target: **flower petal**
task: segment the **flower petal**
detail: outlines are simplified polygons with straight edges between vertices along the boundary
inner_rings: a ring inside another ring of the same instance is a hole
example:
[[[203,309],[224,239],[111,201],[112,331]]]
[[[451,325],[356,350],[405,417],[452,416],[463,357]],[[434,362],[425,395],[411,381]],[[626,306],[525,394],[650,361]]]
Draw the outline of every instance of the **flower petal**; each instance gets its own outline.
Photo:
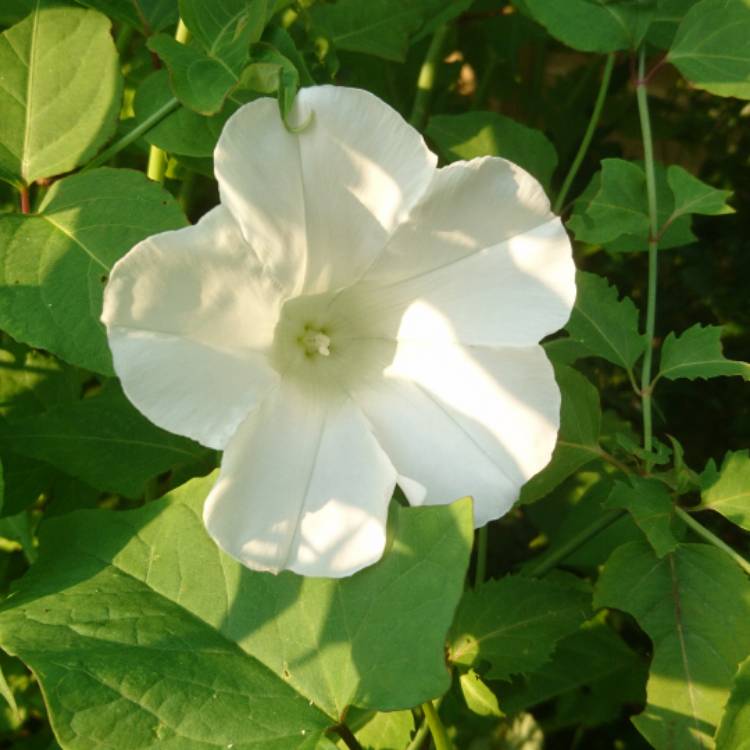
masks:
[[[204,520],[211,536],[228,553],[250,568],[276,572],[285,568],[307,576],[344,577],[380,559],[384,548],[388,505],[397,479],[395,470],[373,436],[363,415],[347,396],[315,400],[284,381],[241,426],[224,454],[220,476],[204,506]]]
[[[342,87],[319,86],[300,90],[290,120],[296,124],[309,123],[297,132],[289,132],[282,122],[275,99],[259,99],[244,106],[227,121],[215,152],[215,170],[223,203],[233,212],[248,240],[283,285],[295,294],[320,292],[350,283],[363,273],[385,245],[389,236],[424,192],[435,171],[436,157],[427,149],[420,134],[387,105],[367,91]]]
[[[524,482],[546,466],[555,445],[559,423],[560,394],[550,365],[541,347],[493,349],[401,343],[393,364],[380,379],[374,379],[351,394],[367,416],[378,440],[390,457],[399,473],[427,488],[425,504],[446,504],[468,494],[474,497],[475,525],[480,526],[504,514],[513,505]]]
[[[566,324],[575,299],[575,274],[570,241],[559,219],[550,214],[548,201],[537,181],[517,166],[496,157],[456,163],[438,171],[423,200],[415,208],[410,219],[397,230],[387,248],[366,275],[360,289],[351,292],[371,299],[370,313],[381,318],[384,329],[397,330],[399,339],[433,340],[438,337],[473,345],[528,346]],[[439,313],[451,326],[437,331],[431,310]]]
[[[281,302],[279,289],[264,271],[252,249],[244,241],[235,222],[226,210],[218,206],[192,227],[156,235],[140,243],[114,266],[105,293],[102,320],[107,328],[116,371],[130,400],[152,421],[168,430],[191,437],[210,447],[222,449],[236,428],[277,380],[277,375],[268,363],[265,351],[269,347]]]

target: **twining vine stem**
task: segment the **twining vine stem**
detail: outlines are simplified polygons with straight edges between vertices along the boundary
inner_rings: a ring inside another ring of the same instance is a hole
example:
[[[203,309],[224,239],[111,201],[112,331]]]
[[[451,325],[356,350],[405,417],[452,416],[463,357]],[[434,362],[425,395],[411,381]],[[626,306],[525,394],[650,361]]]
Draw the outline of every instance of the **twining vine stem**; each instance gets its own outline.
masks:
[[[590,145],[599,122],[610,83],[615,61],[615,53],[610,53],[606,59],[599,88],[592,113],[585,132],[578,149],[553,206],[553,212],[558,215],[564,206],[566,197],[577,174]]]
[[[730,557],[750,576],[750,563],[731,547],[705,527],[682,508],[676,507],[675,512],[678,517],[690,528],[698,535],[711,544],[724,552]]]
[[[430,102],[435,82],[438,63],[449,29],[448,25],[442,25],[437,29],[432,38],[423,63],[420,69],[417,85],[417,91],[409,123],[420,131],[424,126],[428,115]]]
[[[643,362],[641,377],[641,394],[643,418],[643,438],[644,448],[647,453],[646,468],[649,472],[653,463],[648,455],[652,451],[653,438],[652,415],[652,388],[651,378],[654,342],[658,270],[658,211],[656,189],[653,144],[648,102],[647,79],[645,67],[645,44],[639,52],[636,92],[643,144],[649,219],[648,258],[648,276],[646,322],[646,334],[647,344]]]

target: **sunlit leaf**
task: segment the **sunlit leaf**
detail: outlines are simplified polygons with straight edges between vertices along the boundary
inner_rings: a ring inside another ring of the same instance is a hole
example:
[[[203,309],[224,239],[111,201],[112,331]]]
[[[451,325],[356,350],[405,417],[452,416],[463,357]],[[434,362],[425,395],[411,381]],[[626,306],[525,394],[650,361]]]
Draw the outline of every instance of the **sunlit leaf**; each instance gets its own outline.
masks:
[[[727,452],[718,475],[711,480],[705,483],[701,493],[703,507],[717,511],[733,522],[750,531],[750,452],[746,450],[735,452]]]

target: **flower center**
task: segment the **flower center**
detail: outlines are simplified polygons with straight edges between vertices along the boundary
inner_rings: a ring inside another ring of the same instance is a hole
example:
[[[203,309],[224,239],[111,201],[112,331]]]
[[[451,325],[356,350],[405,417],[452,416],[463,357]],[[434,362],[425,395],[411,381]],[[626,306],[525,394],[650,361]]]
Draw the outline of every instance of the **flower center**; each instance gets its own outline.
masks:
[[[299,337],[299,343],[303,346],[308,356],[313,356],[317,354],[325,356],[330,356],[330,345],[331,339],[324,331],[305,326],[305,330],[302,336]]]

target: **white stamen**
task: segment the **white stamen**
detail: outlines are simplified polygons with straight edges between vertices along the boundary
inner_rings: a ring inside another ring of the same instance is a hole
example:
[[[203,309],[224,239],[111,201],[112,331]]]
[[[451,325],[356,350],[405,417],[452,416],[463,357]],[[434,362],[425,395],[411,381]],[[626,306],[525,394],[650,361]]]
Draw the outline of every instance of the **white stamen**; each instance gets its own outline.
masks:
[[[318,331],[311,330],[307,332],[303,338],[302,342],[309,354],[310,353],[317,353],[324,356],[330,356],[330,338],[326,335]]]

